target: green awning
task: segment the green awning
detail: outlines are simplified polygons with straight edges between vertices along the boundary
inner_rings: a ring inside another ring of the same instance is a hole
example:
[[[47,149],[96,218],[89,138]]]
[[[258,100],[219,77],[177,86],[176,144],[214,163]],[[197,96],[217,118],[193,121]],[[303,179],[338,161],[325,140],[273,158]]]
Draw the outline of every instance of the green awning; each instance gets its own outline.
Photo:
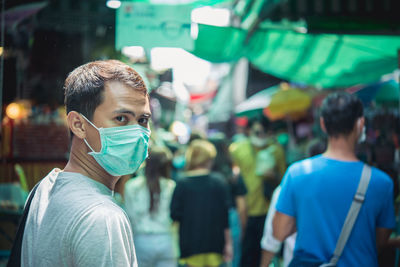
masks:
[[[241,29],[203,25],[199,25],[199,37],[195,42],[195,49],[191,52],[197,56],[215,63],[235,61],[244,56],[248,58],[256,67],[265,72],[283,79],[320,87],[345,87],[357,84],[364,84],[378,81],[382,75],[389,73],[397,68],[397,49],[400,49],[400,36],[392,36],[344,35],[328,34],[304,34],[286,30],[259,30],[253,35],[248,44],[243,43],[247,32]]]
[[[198,37],[194,43],[194,50],[189,52],[199,57],[214,63],[229,62],[236,61],[245,56],[244,41],[246,37],[247,32],[241,29],[230,27],[220,27],[201,24],[198,25],[199,29]]]
[[[253,36],[246,50],[246,54],[250,61],[262,71],[290,81],[305,83],[311,85],[325,87],[344,87],[361,83],[364,84],[378,81],[382,75],[392,72],[397,66],[397,49],[400,49],[400,36],[372,36],[350,35],[320,34],[303,34],[290,31],[268,30],[259,31]]]

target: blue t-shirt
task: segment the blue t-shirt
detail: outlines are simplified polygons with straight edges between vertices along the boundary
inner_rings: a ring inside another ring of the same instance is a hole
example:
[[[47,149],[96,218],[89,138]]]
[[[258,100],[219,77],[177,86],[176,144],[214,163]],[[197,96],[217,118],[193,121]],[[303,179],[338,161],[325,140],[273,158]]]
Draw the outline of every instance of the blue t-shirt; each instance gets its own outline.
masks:
[[[283,179],[281,192],[276,207],[277,211],[296,218],[297,233],[298,232],[294,254],[295,256],[319,259],[323,261],[329,261],[332,256],[341,230],[359,183],[364,162],[352,162],[333,160],[320,155],[312,158],[295,163],[289,168]],[[376,168],[372,168],[372,173],[365,200],[338,264],[339,267],[348,266],[378,266],[376,246],[376,228],[395,228],[395,222],[393,200],[393,183],[389,176]]]

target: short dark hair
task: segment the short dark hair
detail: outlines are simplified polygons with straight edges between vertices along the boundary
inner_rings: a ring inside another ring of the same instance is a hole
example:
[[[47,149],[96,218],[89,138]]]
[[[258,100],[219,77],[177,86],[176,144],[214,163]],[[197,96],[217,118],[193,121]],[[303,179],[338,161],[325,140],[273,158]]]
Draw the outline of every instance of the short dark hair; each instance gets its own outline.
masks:
[[[363,106],[361,100],[354,95],[344,92],[336,92],[327,96],[324,100],[322,104],[320,113],[324,121],[325,126],[328,136],[333,137],[337,137],[343,135],[345,136],[351,133],[354,128],[356,122],[359,118],[363,116]]]
[[[91,121],[95,110],[103,101],[103,95],[105,83],[109,81],[118,81],[136,90],[143,92],[143,94],[148,95],[146,86],[143,80],[137,72],[132,68],[118,60],[105,60],[101,61],[94,61],[78,67],[69,74],[65,81],[64,87],[65,103],[67,114],[71,111],[76,111],[81,113]]]

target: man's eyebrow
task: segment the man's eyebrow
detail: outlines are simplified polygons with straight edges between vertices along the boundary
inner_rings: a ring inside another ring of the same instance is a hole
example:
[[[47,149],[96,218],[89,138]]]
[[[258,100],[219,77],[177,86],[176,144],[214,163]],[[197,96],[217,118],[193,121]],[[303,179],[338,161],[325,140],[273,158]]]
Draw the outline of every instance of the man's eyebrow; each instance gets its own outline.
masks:
[[[136,117],[136,115],[133,111],[125,109],[118,109],[120,110],[116,110],[112,113],[121,114],[121,113],[124,114],[128,114],[134,117]],[[150,118],[152,116],[151,113],[146,112],[146,113],[140,115],[143,117]]]
[[[121,109],[113,111],[113,113],[119,114],[123,113],[124,114],[129,114],[133,116],[134,118],[136,115],[133,111],[125,109]]]

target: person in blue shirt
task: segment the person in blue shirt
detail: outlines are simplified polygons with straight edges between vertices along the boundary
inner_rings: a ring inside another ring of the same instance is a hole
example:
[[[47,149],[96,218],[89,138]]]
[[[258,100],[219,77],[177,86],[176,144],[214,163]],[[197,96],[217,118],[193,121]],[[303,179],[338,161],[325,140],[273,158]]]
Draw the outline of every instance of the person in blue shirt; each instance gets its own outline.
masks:
[[[328,262],[332,256],[343,225],[358,186],[364,164],[355,156],[355,147],[363,132],[365,120],[363,116],[363,107],[361,101],[353,95],[342,92],[330,94],[324,101],[321,108],[320,124],[323,130],[328,136],[328,147],[324,153],[293,164],[287,171],[283,179],[281,192],[276,207],[277,211],[273,220],[273,235],[277,240],[282,241],[288,236],[297,230],[297,236],[293,260],[290,266],[298,266],[294,263],[299,259],[309,259],[322,262]],[[376,168],[372,168],[371,178],[362,207],[337,265],[338,267],[351,266],[378,266],[377,250],[385,244],[395,224],[393,201],[393,183],[388,175]]]

